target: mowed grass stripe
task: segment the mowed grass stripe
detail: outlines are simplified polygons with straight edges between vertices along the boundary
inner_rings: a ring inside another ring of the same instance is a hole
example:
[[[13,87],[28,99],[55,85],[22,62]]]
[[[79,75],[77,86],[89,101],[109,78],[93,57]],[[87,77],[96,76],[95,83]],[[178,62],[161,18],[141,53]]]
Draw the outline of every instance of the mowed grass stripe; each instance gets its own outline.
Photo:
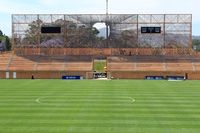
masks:
[[[162,120],[155,121],[155,119],[147,120],[138,120],[140,119],[132,120],[111,120],[105,119],[107,120],[97,120],[99,121],[91,120],[50,120],[40,120],[39,122],[36,120],[27,121],[27,122],[20,120],[13,121],[9,121],[8,124],[12,125],[13,127],[22,125],[32,127],[30,126],[37,127],[35,126],[44,127],[56,127],[54,126],[60,127],[64,127],[67,125],[76,125],[80,127],[80,126],[95,127],[107,127],[112,126],[117,127],[115,126],[126,127],[134,126],[138,125],[145,126],[159,127],[159,125],[165,126],[169,126],[173,127],[177,126],[178,127],[189,127],[200,128],[200,123],[199,123],[196,121],[174,121]],[[0,123],[0,125],[5,125],[5,123]]]
[[[7,114],[1,115],[1,120],[3,124],[5,120],[9,120],[16,119],[16,121],[12,121],[15,122],[17,122],[17,120],[23,121],[25,120],[27,121],[29,120],[34,121],[38,121],[38,120],[42,121],[47,120],[60,121],[70,120],[74,120],[74,116],[67,116],[64,114],[60,114],[54,113],[53,112],[51,116],[49,116],[50,114],[49,113],[41,115],[39,114],[30,115],[24,114],[25,115],[15,114]],[[135,117],[137,116],[127,115],[121,115],[117,114],[111,115],[105,114],[101,114],[101,117],[98,116],[100,115],[97,115],[93,113],[94,114],[86,115],[85,114],[79,115],[79,120],[116,120],[140,120],[151,121],[156,118],[155,117],[155,116],[146,116],[148,115],[142,116],[142,115]],[[189,118],[182,116],[172,116],[166,115],[165,117],[163,116],[158,116],[156,117],[159,121],[182,121],[186,122],[190,121],[194,121],[198,123],[199,123],[200,119],[200,117],[196,116],[191,117]],[[34,115],[34,119],[33,117]]]
[[[97,133],[99,132],[104,133],[112,133],[110,132],[119,133],[124,133],[122,132],[126,131],[126,133],[133,133],[133,131],[138,133],[144,133],[148,133],[150,129],[154,133],[158,131],[158,129],[163,133],[167,133],[163,128],[159,127],[144,127],[142,131],[142,132],[141,131],[141,127],[114,127],[116,128],[110,127],[90,127],[88,128],[75,126],[71,126],[71,127],[66,129],[65,127],[58,127],[60,128],[52,127],[48,127],[48,129],[46,128],[39,127],[25,128],[21,129],[20,127],[16,127],[15,129],[8,129],[3,133],[15,133],[15,130],[18,130],[19,132],[23,132],[24,130],[28,132],[29,133],[34,133],[38,132],[45,133],[65,132],[70,133],[80,133],[79,131],[81,131],[81,133],[92,133],[92,132]],[[199,130],[198,128],[189,128],[191,129],[185,128],[173,128],[173,130],[175,133],[179,132],[184,133],[193,132],[191,133],[200,131]],[[172,131],[170,129],[170,127],[168,131]]]
[[[87,99],[86,99],[82,96],[78,97],[80,96],[64,96],[60,97],[52,96],[45,95],[47,96],[2,96],[1,95],[0,100],[24,100],[35,99],[37,98],[46,100],[50,101],[55,100],[66,100],[64,99],[71,100],[93,100],[90,102],[95,101],[101,101],[110,100],[114,101],[119,100],[129,100],[130,98],[135,99],[142,101],[150,101],[148,100],[155,101],[161,100],[164,101],[171,101],[171,99],[173,99],[177,101],[180,100],[199,100],[200,98],[200,97],[196,97],[192,96],[188,97],[183,97],[185,96],[179,97],[174,96],[172,97],[152,97],[154,98],[147,96],[146,99],[142,99],[140,94],[140,96],[132,96],[128,95],[124,96],[112,96],[108,97],[102,96],[97,96],[87,97]]]
[[[128,108],[133,108],[133,107],[127,104],[122,105],[120,104],[91,104],[86,106],[89,108],[95,108],[93,109],[99,108],[103,108],[112,109],[125,108],[130,109]],[[72,104],[68,105],[63,105],[62,103],[56,104],[58,103],[48,104],[45,103],[45,106],[41,104],[40,105],[36,104],[32,104],[31,106],[35,108],[40,108],[40,110],[42,105],[42,108],[53,108],[57,105],[62,105],[63,108],[78,108],[80,107],[80,103],[79,106],[77,103],[76,105]],[[175,110],[193,110],[199,110],[200,108],[200,106],[196,106],[196,104],[192,105],[191,104],[189,105],[184,105],[180,106],[174,105],[167,105],[168,107],[167,109]],[[138,105],[134,105],[134,109],[138,109],[137,108],[141,110],[148,108],[155,109],[155,110],[160,109],[166,110],[166,109],[161,107],[166,107],[162,104],[151,105],[147,104],[136,104]],[[7,108],[25,108],[30,108],[30,103],[22,103],[18,104],[12,103],[14,104],[2,104],[1,107],[2,109]]]
[[[150,133],[159,132],[200,132],[200,116],[199,97],[200,91],[199,87],[200,83],[196,81],[177,82],[157,81],[144,81],[122,80],[100,81],[90,81],[86,80],[82,81],[43,80],[0,80],[0,132],[8,133],[25,133],[29,132],[56,133],[78,133],[82,132],[93,133],[98,133],[107,132],[111,133],[134,132],[146,132]],[[37,103],[36,99],[39,99],[41,103]],[[130,97],[136,101],[131,101]]]
[[[80,113],[78,114],[91,113],[95,113],[93,114],[98,113],[100,115],[102,114],[100,113],[110,114],[110,115],[114,113],[118,113],[119,115],[122,114],[122,115],[128,113],[132,113],[136,115],[140,114],[143,115],[141,114],[152,115],[156,114],[159,115],[157,114],[163,115],[172,114],[177,115],[175,114],[180,115],[187,115],[191,114],[196,115],[200,114],[200,111],[167,111],[169,110],[163,111],[142,111],[122,110],[112,111],[114,110],[107,111],[99,109],[100,110],[102,111],[93,111],[87,110],[83,111]],[[35,110],[31,110],[23,111],[13,110],[7,111],[9,113],[13,113],[14,112],[19,114],[28,113],[46,113],[47,111],[47,109],[42,109],[41,111]],[[48,110],[51,110],[52,112],[59,113],[64,113],[74,115],[74,113],[79,112],[79,109],[75,110],[68,111],[64,110],[62,111],[58,111],[54,109],[49,108]],[[2,113],[7,112],[5,111],[0,111],[0,113]],[[50,114],[52,114],[51,112]]]
[[[149,95],[150,96],[141,94],[137,95],[135,94],[131,96],[135,96],[133,97],[135,98],[141,98],[141,96],[149,97],[147,98],[150,99],[154,100],[158,99],[165,100],[170,100],[170,98],[183,99],[200,99],[199,95],[197,96],[188,96],[188,92],[187,95],[181,95],[180,97],[180,94],[175,96],[169,95],[171,96],[161,96],[160,94],[156,96],[155,94]],[[42,95],[32,95],[28,96],[30,95],[24,95],[20,94],[18,95],[8,95],[10,96],[0,95],[1,100],[2,99],[25,99],[38,98],[39,96],[41,97]],[[98,98],[102,99],[102,97],[105,99],[113,99],[121,97],[121,98],[128,97],[130,96],[130,94],[128,95],[119,95],[118,97],[116,96],[106,97],[111,95],[94,95],[90,97],[87,98],[100,99]],[[42,97],[48,97],[55,98],[56,96],[57,100],[59,98],[63,98],[67,99],[68,98],[79,99],[84,98],[84,95],[70,95],[54,96],[46,95]],[[152,97],[153,96],[155,97]]]
[[[9,107],[8,106],[9,110],[8,112],[12,112],[12,110],[16,111],[16,113],[18,112],[22,112],[22,111],[26,112],[31,111],[39,111],[37,110],[44,111],[49,110],[49,109],[60,112],[64,112],[66,111],[71,112],[76,110],[80,108],[81,107],[72,107],[68,108],[68,107],[63,108],[47,107],[42,107],[42,110],[41,107],[36,107],[32,108],[28,107]],[[117,111],[120,112],[126,111],[139,112],[147,112],[146,108],[134,108],[130,107],[120,108],[121,109],[114,107],[106,107],[108,108],[102,107],[88,107],[86,110],[86,111],[91,112],[106,112],[107,110],[108,114],[110,112],[117,113]],[[198,112],[196,113],[200,112],[199,108],[190,108],[182,110],[184,109],[182,108],[167,108],[169,109],[161,108],[151,108],[151,113],[156,112],[164,112],[168,113],[175,112],[190,112],[188,113],[194,112],[192,113]],[[5,112],[7,111],[7,107],[1,107],[0,112]]]

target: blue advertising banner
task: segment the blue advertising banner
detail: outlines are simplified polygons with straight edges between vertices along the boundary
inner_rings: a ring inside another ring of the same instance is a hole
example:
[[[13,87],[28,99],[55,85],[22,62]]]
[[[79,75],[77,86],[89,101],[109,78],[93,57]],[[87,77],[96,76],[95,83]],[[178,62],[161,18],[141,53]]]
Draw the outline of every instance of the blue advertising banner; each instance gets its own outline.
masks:
[[[62,76],[62,79],[65,80],[80,80],[81,78],[81,76]]]

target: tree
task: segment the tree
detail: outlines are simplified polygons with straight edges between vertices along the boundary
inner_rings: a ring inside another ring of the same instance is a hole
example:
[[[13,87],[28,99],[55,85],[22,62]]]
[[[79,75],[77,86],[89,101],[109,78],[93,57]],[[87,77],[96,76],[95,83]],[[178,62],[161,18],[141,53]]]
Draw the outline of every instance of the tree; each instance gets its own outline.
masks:
[[[23,37],[23,40],[22,40],[20,45],[30,45],[34,46],[38,44],[39,43],[38,40],[38,35],[40,31],[40,26],[43,22],[41,20],[38,20],[34,21],[30,24],[29,25],[30,28],[26,31],[26,35],[24,39]]]
[[[11,49],[11,45],[10,38],[7,36],[5,36],[6,48],[7,51],[10,51]]]
[[[200,40],[196,39],[193,39],[192,41],[192,45],[195,50],[200,50]]]
[[[0,43],[3,43],[3,46],[6,48],[3,48],[7,51],[10,51],[11,49],[11,45],[10,38],[8,36],[4,35],[2,31],[0,29]]]
[[[88,24],[79,24],[75,22],[59,19],[54,22],[49,24],[44,23],[42,20],[36,20],[29,24],[29,28],[26,31],[26,35],[20,40],[19,45],[24,46],[37,46],[39,45],[41,47],[68,47],[72,48],[87,47],[96,47],[103,41],[96,35],[100,32],[97,29]],[[61,34],[51,34],[41,33],[41,27],[43,26],[48,27],[57,26],[61,27]]]
[[[0,36],[3,36],[3,33],[0,29]]]
[[[192,44],[193,46],[198,45],[200,45],[200,40],[196,39],[193,39]]]

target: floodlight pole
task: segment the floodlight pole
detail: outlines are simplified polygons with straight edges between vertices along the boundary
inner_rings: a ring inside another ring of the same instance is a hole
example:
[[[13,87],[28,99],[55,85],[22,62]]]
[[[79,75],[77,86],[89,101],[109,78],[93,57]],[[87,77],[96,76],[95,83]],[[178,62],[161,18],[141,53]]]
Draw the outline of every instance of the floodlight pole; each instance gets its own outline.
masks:
[[[108,22],[108,0],[106,0],[106,47],[108,47],[108,36],[109,38],[108,29],[108,25],[109,27]]]
[[[106,0],[106,15],[108,15],[108,0]]]

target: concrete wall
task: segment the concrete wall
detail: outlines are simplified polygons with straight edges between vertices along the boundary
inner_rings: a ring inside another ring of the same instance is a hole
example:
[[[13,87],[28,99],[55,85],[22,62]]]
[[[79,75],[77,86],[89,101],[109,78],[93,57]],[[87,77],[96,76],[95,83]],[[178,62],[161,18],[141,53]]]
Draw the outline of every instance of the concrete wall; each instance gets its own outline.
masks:
[[[170,76],[186,76],[187,74],[187,78],[190,80],[200,80],[200,71],[194,72],[151,72],[133,71],[111,71],[113,72],[108,72],[109,77],[113,79],[145,79],[146,76],[161,76],[165,77]],[[31,79],[32,75],[34,75],[34,78],[37,79],[61,79],[61,77],[65,75],[70,76],[81,76],[85,79],[92,79],[93,77],[93,73],[91,72],[87,72],[83,71],[77,72],[73,71],[69,72],[49,71],[17,71],[16,74],[16,79]],[[6,71],[0,71],[0,79],[6,79]],[[9,79],[13,79],[13,71],[10,71],[9,74]]]
[[[133,71],[132,72],[128,71],[112,71],[114,72],[110,72],[111,78],[114,79],[145,79],[146,76],[161,76],[165,77],[170,76],[186,76],[187,74],[187,78],[190,80],[200,80],[200,72],[151,72]]]
[[[77,72],[73,71],[67,72],[51,71],[16,71],[16,79],[31,79],[33,74],[35,79],[61,79],[63,75],[64,76],[80,76],[84,78],[85,79],[88,72],[82,71],[78,72],[77,70]],[[0,74],[0,79],[6,79],[6,71],[1,71]],[[9,74],[9,79],[14,79],[13,75],[14,71],[10,71]]]

